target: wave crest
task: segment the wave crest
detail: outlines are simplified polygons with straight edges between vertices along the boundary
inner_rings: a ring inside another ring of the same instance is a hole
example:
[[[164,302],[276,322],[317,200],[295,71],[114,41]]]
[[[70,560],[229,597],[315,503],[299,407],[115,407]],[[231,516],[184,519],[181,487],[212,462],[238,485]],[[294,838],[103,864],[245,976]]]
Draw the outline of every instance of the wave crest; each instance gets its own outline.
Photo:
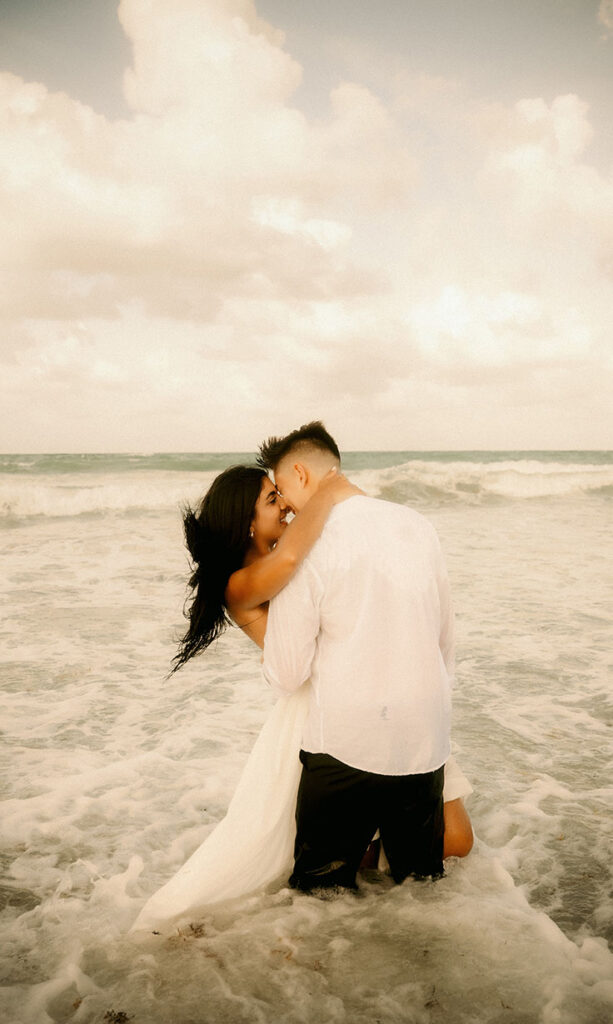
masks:
[[[380,471],[364,470],[355,475],[366,491],[387,499],[405,503],[421,499],[434,500],[481,501],[488,498],[514,500],[567,496],[593,493],[613,494],[613,465],[556,463],[533,460],[489,462],[439,462],[423,460],[412,460],[398,466]]]
[[[176,509],[186,502],[194,503],[205,493],[216,473],[158,474],[102,478],[98,476],[21,478],[14,476],[0,481],[0,519],[13,521],[32,516],[62,517],[143,511],[157,512]]]
[[[528,460],[472,461],[439,459],[412,459],[397,465],[348,470],[348,475],[370,495],[406,504],[454,502],[473,503],[595,495],[609,497],[613,495],[613,463],[571,463]],[[171,511],[187,501],[194,504],[205,492],[218,472],[139,471],[134,473],[29,475],[12,474],[0,475],[0,521],[13,522],[32,516],[69,517],[84,515]]]

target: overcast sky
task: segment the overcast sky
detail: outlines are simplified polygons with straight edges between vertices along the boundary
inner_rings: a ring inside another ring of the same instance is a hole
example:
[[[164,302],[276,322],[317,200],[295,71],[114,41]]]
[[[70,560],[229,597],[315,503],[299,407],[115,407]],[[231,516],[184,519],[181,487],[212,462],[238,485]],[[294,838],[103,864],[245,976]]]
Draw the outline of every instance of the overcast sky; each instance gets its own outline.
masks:
[[[168,0],[0,0],[0,448],[5,451],[166,451],[250,450],[263,438],[317,417],[324,420],[345,449],[470,449],[613,448],[613,0]]]

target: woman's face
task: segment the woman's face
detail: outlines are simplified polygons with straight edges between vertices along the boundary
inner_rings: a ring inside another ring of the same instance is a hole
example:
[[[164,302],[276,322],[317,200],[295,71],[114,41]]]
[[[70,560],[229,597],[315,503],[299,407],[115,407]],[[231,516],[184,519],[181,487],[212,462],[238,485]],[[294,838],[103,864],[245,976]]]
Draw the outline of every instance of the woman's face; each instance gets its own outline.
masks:
[[[254,538],[258,546],[265,547],[272,545],[276,542],[287,525],[285,517],[289,509],[278,493],[275,486],[267,476],[262,481],[261,489],[255,506],[252,527],[254,534]]]

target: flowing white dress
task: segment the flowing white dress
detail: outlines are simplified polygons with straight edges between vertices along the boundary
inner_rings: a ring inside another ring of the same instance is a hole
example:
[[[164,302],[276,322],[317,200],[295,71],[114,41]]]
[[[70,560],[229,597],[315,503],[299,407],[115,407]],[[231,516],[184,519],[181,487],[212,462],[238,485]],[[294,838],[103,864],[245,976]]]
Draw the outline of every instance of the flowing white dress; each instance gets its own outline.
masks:
[[[292,694],[280,697],[266,721],[249,756],[226,815],[173,877],[146,902],[130,931],[134,933],[152,932],[167,935],[183,925],[197,920],[199,913],[212,904],[251,893],[290,873],[293,863],[296,797],[302,768],[299,757],[303,727],[308,711],[310,686],[305,684]],[[452,756],[445,766],[444,801],[468,795],[472,788]]]

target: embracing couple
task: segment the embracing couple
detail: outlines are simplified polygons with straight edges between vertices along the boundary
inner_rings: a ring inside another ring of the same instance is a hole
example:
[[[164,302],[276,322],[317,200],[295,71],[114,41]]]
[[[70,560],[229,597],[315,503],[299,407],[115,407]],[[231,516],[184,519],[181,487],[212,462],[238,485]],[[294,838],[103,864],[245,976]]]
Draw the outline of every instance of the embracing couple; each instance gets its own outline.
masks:
[[[398,884],[408,877],[440,877],[445,856],[466,856],[472,845],[472,828],[462,800],[472,789],[450,755],[451,688],[454,668],[454,623],[447,573],[436,531],[424,517],[403,505],[370,498],[341,475],[339,447],[319,421],[262,444],[257,467],[231,467],[216,478],[197,510],[185,512],[185,535],[194,564],[189,626],[174,663],[175,670],[211,643],[231,620],[262,648],[263,675],[279,699],[252,752],[227,815],[172,880],[149,900],[133,928],[157,930],[166,922],[185,920],[212,902],[244,894],[291,870],[289,885],[299,890],[354,889],[359,866],[380,863]]]

